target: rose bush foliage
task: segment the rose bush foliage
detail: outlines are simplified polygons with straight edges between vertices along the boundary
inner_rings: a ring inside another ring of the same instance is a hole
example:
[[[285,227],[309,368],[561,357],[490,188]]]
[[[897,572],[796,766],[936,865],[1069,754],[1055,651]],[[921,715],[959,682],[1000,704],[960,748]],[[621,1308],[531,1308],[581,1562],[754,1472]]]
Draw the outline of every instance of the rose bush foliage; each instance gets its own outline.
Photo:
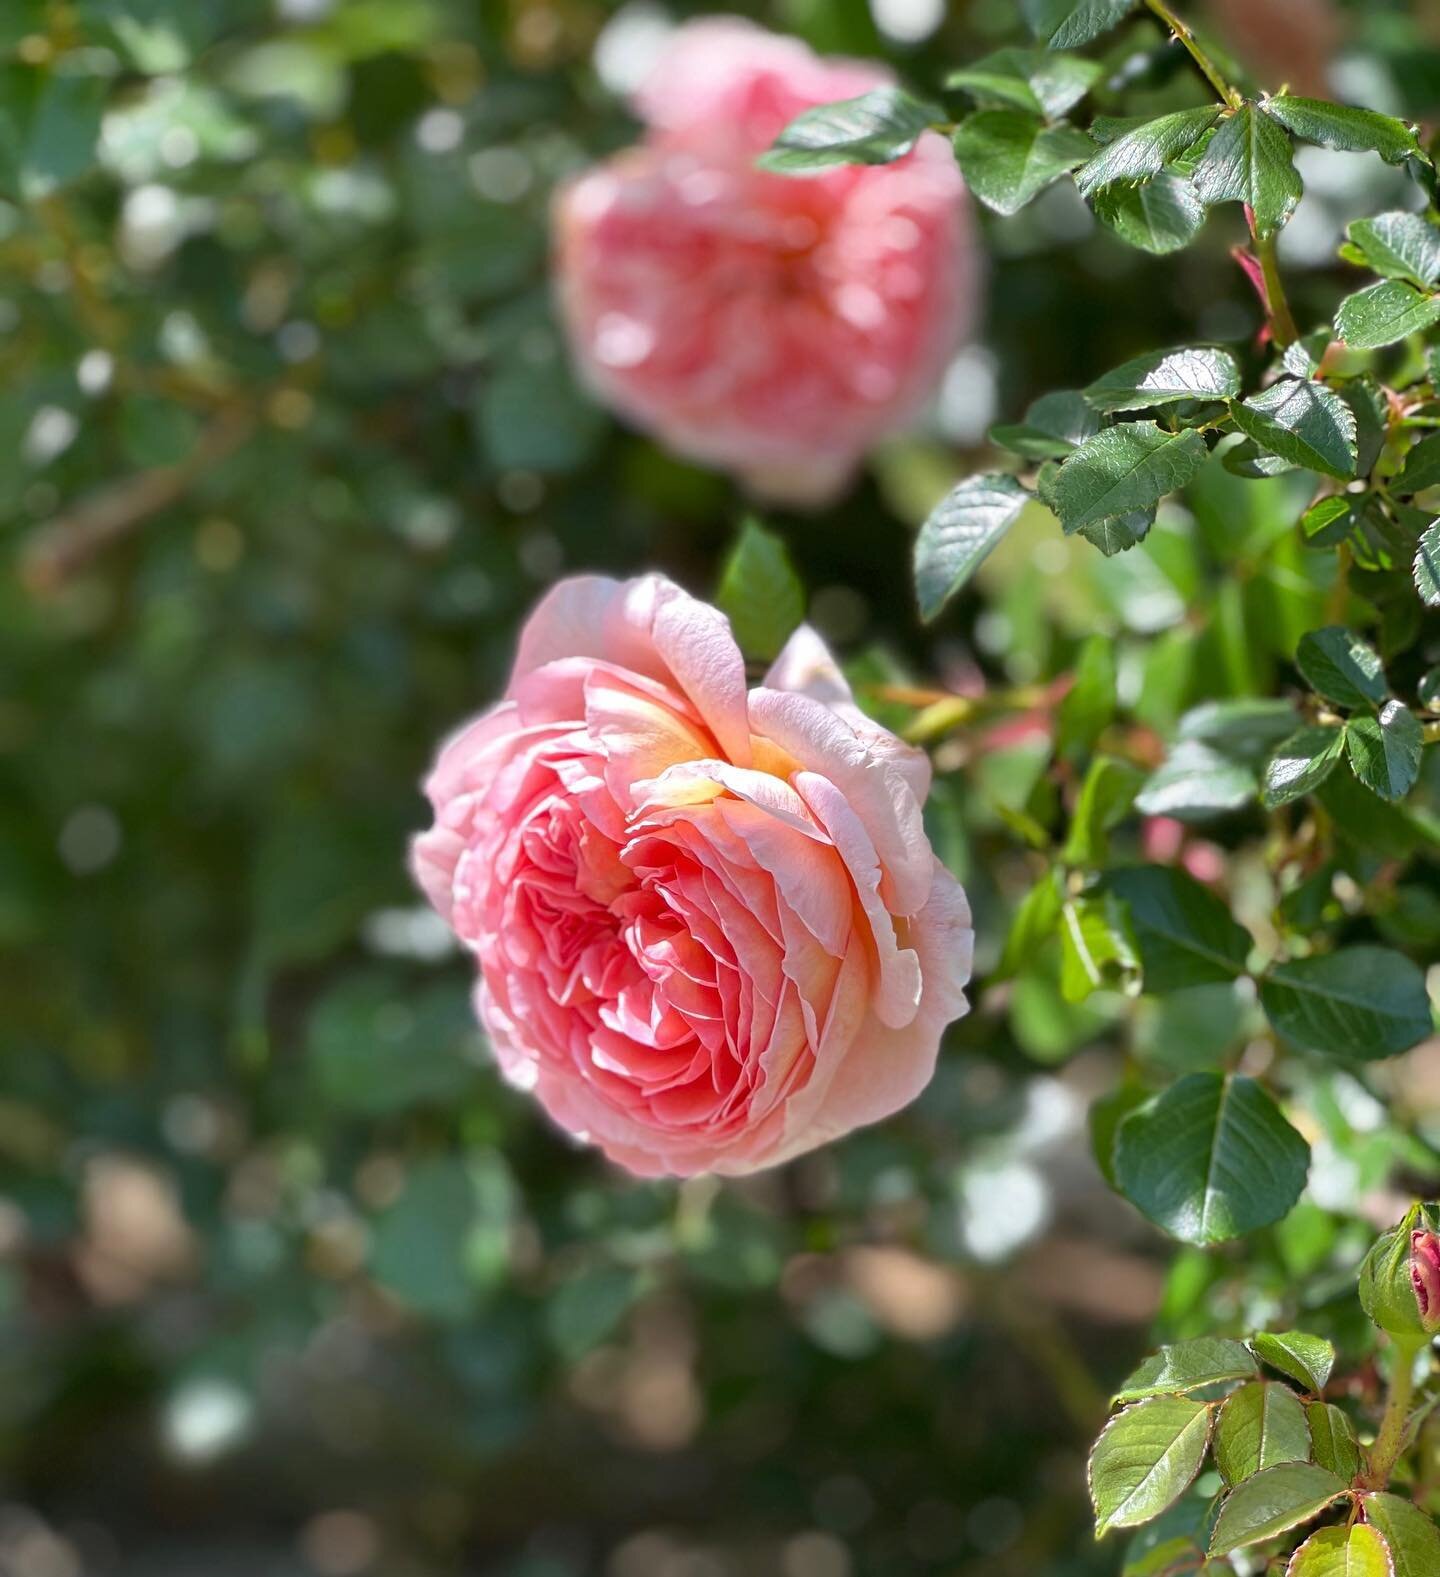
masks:
[[[1405,1203],[1437,1192],[1431,971],[1440,934],[1435,421],[1436,235],[1431,142],[1440,60],[1411,7],[1321,6],[1344,47],[1326,88],[1315,37],[1284,54],[1296,9],[1120,3],[953,6],[916,42],[885,4],[757,5],[759,28],[695,21],[648,83],[632,57],[657,26],[649,7],[350,0],[20,0],[0,18],[6,100],[0,155],[5,550],[0,709],[0,1226],[2,1563],[72,1569],[493,1570],[507,1577],[640,1577],[684,1570],[1072,1576],[1426,1570],[1435,1544],[1434,1211]],[[461,940],[418,898],[400,852],[428,815],[414,786],[448,729],[494,704],[442,757],[419,869]],[[786,333],[741,332],[754,303],[685,315],[680,283],[741,280]],[[918,922],[962,884],[974,921]],[[800,216],[824,239],[792,258],[782,236]],[[597,1149],[562,1142],[535,1096]],[[602,228],[572,224],[587,187]],[[722,105],[723,137],[686,119]]]

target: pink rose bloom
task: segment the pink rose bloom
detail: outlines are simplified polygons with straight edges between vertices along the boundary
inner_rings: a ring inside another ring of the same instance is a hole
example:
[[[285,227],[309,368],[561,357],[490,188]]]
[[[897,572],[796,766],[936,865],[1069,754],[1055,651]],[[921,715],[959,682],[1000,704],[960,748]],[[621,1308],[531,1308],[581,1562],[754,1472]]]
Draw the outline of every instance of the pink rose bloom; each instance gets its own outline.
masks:
[[[739,19],[711,18],[678,28],[635,99],[649,132],[642,143],[563,187],[556,202],[557,272],[561,305],[577,363],[604,400],[684,455],[738,473],[755,491],[796,502],[819,502],[839,491],[873,441],[903,422],[933,389],[969,321],[975,290],[975,266],[963,183],[944,139],[927,133],[909,156],[886,167],[843,167],[803,179],[762,172],[753,163],[795,115],[815,105],[860,95],[891,80],[875,65],[822,59],[796,40],[773,35]]]
[[[508,1080],[534,1092],[555,1122],[637,1174],[743,1173],[774,1165],[905,1106],[930,1080],[943,1028],[964,1011],[973,937],[965,894],[932,852],[920,816],[931,778],[927,758],[864,717],[820,638],[802,626],[760,685],[747,691],[743,661],[723,615],[654,575],[622,583],[596,576],[563,581],[546,596],[526,626],[505,698],[446,744],[426,785],[436,820],[414,845],[413,868],[428,897],[479,961],[478,1009]]]

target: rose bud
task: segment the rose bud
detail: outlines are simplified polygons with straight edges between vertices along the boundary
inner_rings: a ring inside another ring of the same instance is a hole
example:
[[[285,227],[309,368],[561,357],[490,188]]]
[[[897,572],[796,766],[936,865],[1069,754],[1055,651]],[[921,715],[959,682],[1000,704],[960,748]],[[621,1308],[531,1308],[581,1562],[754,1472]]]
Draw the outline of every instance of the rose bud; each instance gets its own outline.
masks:
[[[909,154],[887,166],[843,166],[798,178],[759,170],[754,161],[799,112],[819,104],[858,96],[890,80],[878,65],[818,58],[802,43],[733,18],[709,18],[676,29],[635,99],[648,131],[641,143],[562,187],[555,205],[556,278],[562,314],[578,368],[603,400],[681,455],[736,473],[755,492],[792,503],[817,504],[839,492],[871,444],[906,420],[934,389],[973,314],[977,268],[964,185],[944,139],[927,132]]]
[[[1440,1333],[1440,1235],[1427,1227],[1414,1230],[1411,1235],[1411,1276],[1415,1297],[1423,1327],[1427,1334]]]
[[[1359,1281],[1359,1296],[1367,1314],[1378,1327],[1392,1336],[1422,1336],[1426,1330],[1417,1298],[1417,1286],[1412,1274],[1412,1238],[1423,1234],[1425,1223],[1417,1203],[1398,1226],[1383,1234],[1372,1247],[1361,1266]]]
[[[477,1006],[504,1075],[533,1094],[560,1126],[636,1174],[746,1173],[776,1164],[898,1110],[930,1081],[943,1029],[964,1012],[973,938],[966,895],[930,848],[920,813],[931,783],[928,758],[864,716],[821,639],[802,625],[759,686],[747,690],[744,664],[725,617],[657,575],[625,582],[586,576],[557,584],[527,622],[506,696],[446,743],[426,786],[436,820],[413,847],[416,878],[478,964]]]

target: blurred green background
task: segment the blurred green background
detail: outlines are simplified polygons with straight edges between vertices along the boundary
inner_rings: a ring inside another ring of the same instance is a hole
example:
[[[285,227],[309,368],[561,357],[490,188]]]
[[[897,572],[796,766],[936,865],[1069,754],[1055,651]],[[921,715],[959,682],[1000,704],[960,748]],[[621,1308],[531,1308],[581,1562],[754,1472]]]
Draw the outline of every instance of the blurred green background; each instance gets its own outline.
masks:
[[[1118,1074],[1104,1005],[1066,1008],[1040,974],[959,1025],[924,1100],[884,1128],[747,1184],[638,1185],[569,1146],[493,1073],[468,1010],[469,973],[405,875],[405,842],[426,818],[417,785],[437,741],[502,684],[517,622],[547,582],[572,569],[661,567],[704,595],[746,506],[726,480],[677,462],[597,409],[571,382],[550,310],[545,213],[554,182],[633,137],[621,94],[667,11],[574,0],[6,0],[0,12],[0,520],[7,566],[0,584],[0,1569],[16,1577],[442,1577],[842,1577],[896,1573],[1075,1577],[1119,1570],[1113,1548],[1091,1543],[1081,1465],[1105,1392],[1160,1324],[1174,1332],[1201,1307],[1280,1308],[1291,1278],[1359,1245],[1314,1196],[1240,1262],[1170,1254],[1104,1187],[1088,1154],[1083,1110]],[[908,589],[908,530],[982,447],[987,422],[1149,346],[1189,335],[1245,338],[1257,325],[1225,224],[1176,263],[1141,258],[1099,234],[1067,186],[1015,221],[983,225],[988,278],[983,324],[916,433],[889,443],[847,501],[818,519],[774,514],[810,589],[812,618],[869,675],[1035,680],[1061,671],[1094,629],[1140,644],[1175,622],[1216,566],[1179,530],[1116,562],[1022,531],[933,635],[921,636]],[[1270,83],[1327,72],[1381,108],[1421,116],[1440,102],[1433,7],[1375,3],[1350,10],[1258,0],[1208,13]],[[831,50],[887,57],[920,86],[1015,33],[1010,0],[779,0],[749,13]],[[1010,816],[1035,780],[1022,740],[943,783],[933,808],[936,842],[973,889],[986,968],[1030,867]],[[1376,166],[1317,155],[1287,243],[1300,301],[1332,302],[1339,219],[1388,197]],[[1174,96],[1175,57],[1142,22],[1107,48],[1116,77]],[[1390,1163],[1340,1088],[1328,1141],[1363,1183]],[[1295,506],[1282,482],[1245,495],[1287,527]],[[1221,540],[1235,503],[1218,471],[1207,504]]]

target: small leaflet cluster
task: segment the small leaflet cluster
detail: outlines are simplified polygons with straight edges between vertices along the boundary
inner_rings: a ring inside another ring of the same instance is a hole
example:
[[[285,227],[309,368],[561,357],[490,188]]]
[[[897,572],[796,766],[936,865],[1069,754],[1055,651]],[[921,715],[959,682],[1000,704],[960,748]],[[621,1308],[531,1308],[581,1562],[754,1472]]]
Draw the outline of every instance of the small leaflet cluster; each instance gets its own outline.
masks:
[[[1089,1484],[1100,1536],[1118,1529],[1146,1528],[1131,1544],[1124,1571],[1156,1577],[1171,1573],[1233,1569],[1225,1558],[1240,1550],[1285,1561],[1286,1577],[1404,1577],[1440,1571],[1440,1529],[1410,1501],[1372,1483],[1351,1413],[1325,1395],[1337,1357],[1330,1342],[1306,1332],[1258,1333],[1247,1341],[1205,1337],[1165,1347],[1144,1361],[1111,1399],[1116,1410],[1095,1444],[1089,1463]],[[1201,1478],[1208,1456],[1214,1475]]]

